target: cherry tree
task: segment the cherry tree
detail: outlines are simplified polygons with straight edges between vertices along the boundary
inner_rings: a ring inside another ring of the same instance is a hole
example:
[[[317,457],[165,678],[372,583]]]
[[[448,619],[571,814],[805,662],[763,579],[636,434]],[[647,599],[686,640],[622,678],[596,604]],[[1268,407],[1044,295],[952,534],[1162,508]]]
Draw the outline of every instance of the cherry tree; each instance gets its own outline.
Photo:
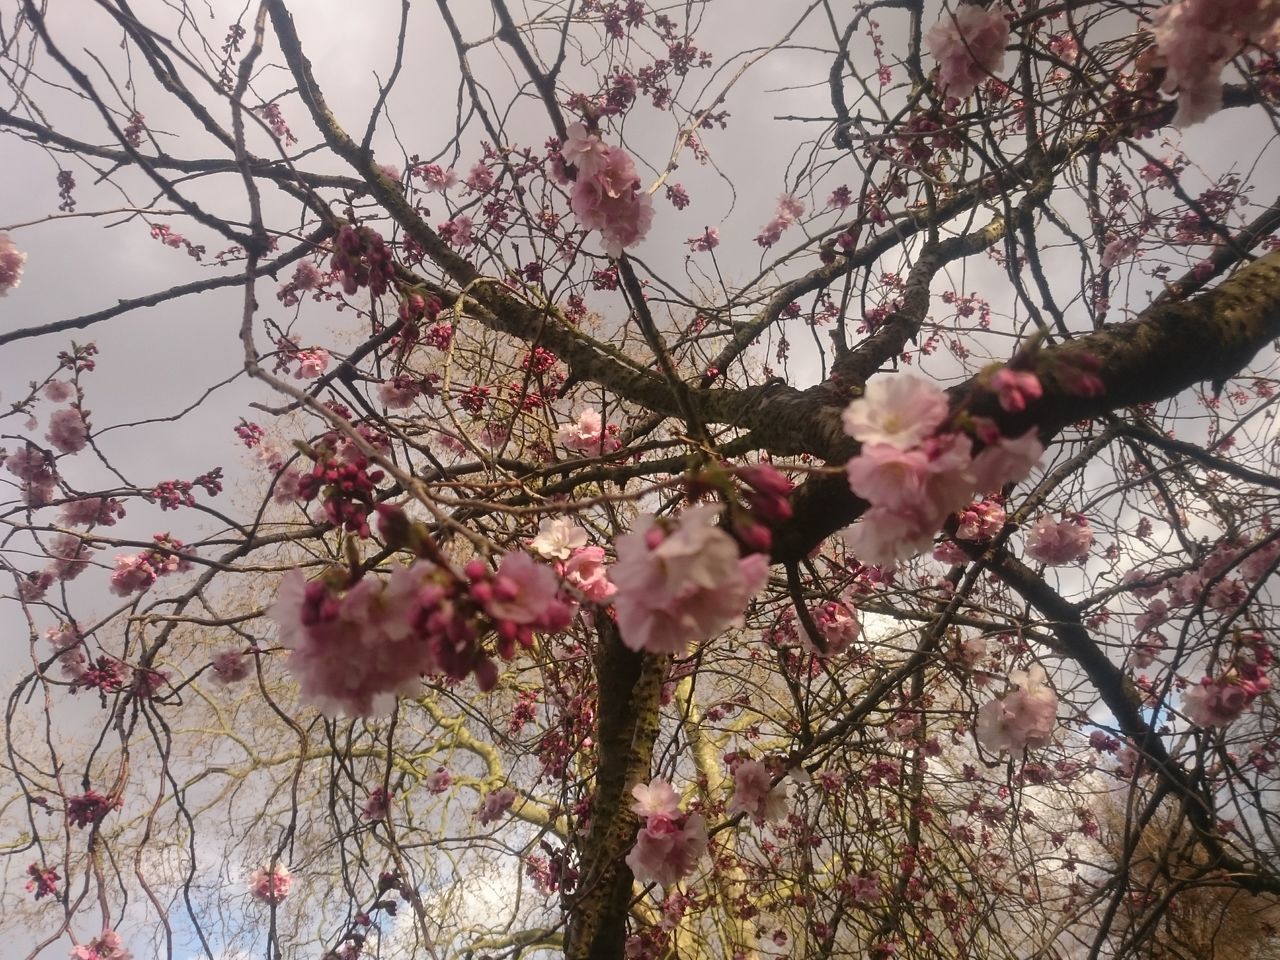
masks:
[[[1270,0],[767,3],[564,0],[363,4],[162,0],[19,0],[0,16],[6,197],[0,215],[6,704],[3,927],[22,955],[108,960],[142,957],[1142,957],[1213,948],[1213,915],[1229,918],[1228,951],[1275,949],[1280,893],[1274,664],[1280,229],[1274,140],[1280,115],[1280,5]]]

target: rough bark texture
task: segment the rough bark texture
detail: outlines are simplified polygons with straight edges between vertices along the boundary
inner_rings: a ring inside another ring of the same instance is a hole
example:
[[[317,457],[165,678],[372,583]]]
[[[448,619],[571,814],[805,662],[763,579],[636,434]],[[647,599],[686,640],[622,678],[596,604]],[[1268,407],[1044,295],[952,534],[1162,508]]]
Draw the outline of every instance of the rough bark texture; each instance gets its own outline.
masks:
[[[669,658],[635,652],[623,645],[615,623],[601,616],[598,629],[599,645],[596,656],[598,684],[596,782],[592,800],[590,829],[580,855],[581,877],[578,898],[572,911],[566,945],[566,956],[573,960],[619,960],[624,956],[627,918],[634,876],[625,862],[640,823],[630,808],[627,789],[636,783],[648,781],[654,742],[657,734],[660,696]]]

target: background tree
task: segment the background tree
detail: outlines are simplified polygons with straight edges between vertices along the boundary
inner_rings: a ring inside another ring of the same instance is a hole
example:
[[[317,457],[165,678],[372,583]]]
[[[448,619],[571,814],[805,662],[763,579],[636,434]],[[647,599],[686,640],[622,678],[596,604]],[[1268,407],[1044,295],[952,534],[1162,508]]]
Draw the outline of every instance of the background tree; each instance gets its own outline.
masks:
[[[1220,919],[1260,951],[1274,940],[1277,708],[1269,690],[1276,564],[1276,360],[1280,289],[1274,149],[1280,9],[1268,1],[777,4],[601,2],[365,5],[21,0],[2,15],[4,152],[12,178],[0,242],[5,360],[3,562],[11,577],[12,690],[6,709],[5,927],[30,956],[586,957],[1137,957],[1193,948]]]

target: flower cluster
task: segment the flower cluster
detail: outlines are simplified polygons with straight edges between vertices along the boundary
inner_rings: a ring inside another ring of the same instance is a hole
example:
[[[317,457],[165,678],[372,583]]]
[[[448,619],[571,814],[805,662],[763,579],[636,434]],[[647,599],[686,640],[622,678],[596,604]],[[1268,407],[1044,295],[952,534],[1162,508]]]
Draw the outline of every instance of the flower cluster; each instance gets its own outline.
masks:
[[[648,785],[638,784],[631,790],[635,801],[630,809],[645,821],[637,833],[636,842],[625,861],[641,884],[655,882],[667,888],[692,873],[698,861],[707,850],[708,840],[705,819],[699,814],[681,814],[679,797],[669,783],[655,778]]]
[[[929,51],[939,65],[938,87],[948,96],[962,98],[969,96],[983,80],[1002,73],[1009,36],[1009,24],[998,4],[991,10],[967,3],[947,13],[931,28],[925,38]]]
[[[539,532],[530,542],[530,547],[545,559],[555,562],[557,573],[570,585],[577,589],[589,600],[596,603],[604,603],[616,593],[616,588],[607,575],[606,554],[602,547],[587,544],[587,532],[565,518],[545,518],[539,525]]]
[[[30,878],[25,885],[26,890],[34,894],[34,899],[38,901],[46,896],[55,896],[57,892],[57,886],[60,879],[59,873],[53,868],[44,867],[37,863],[32,863],[28,866],[27,873]]]
[[[1207,676],[1187,691],[1183,699],[1182,710],[1193,723],[1202,727],[1225,727],[1250,708],[1257,697],[1269,690],[1271,685],[1265,671],[1272,662],[1273,656],[1269,648],[1260,641],[1255,644],[1253,659],[1240,659],[1228,670],[1216,678]]]
[[[190,570],[191,562],[179,553],[186,547],[181,541],[171,537],[166,533],[152,535],[158,548],[136,554],[120,554],[115,557],[115,569],[111,577],[110,590],[117,596],[126,597],[134,593],[141,593],[148,589],[159,577]]]
[[[1027,555],[1049,566],[1060,566],[1076,562],[1086,557],[1093,542],[1093,534],[1086,519],[1079,515],[1073,515],[1059,523],[1046,515],[1037,519],[1028,533],[1026,551]]]
[[[368,227],[357,228],[349,224],[341,227],[335,242],[331,268],[341,276],[343,291],[349,296],[353,295],[362,287],[367,286],[374,297],[381,296],[386,290],[394,275],[394,263],[390,251],[381,235]]]
[[[553,572],[520,551],[505,555],[495,572],[478,560],[468,564],[461,576],[451,569],[423,560],[395,569],[387,579],[368,575],[348,585],[344,572],[307,583],[301,571],[292,571],[282,582],[270,614],[279,626],[280,643],[291,651],[287,666],[299,681],[302,697],[328,715],[376,716],[391,712],[397,695],[413,696],[421,689],[421,677],[438,672],[459,680],[474,672],[481,689],[490,689],[497,680],[497,669],[480,646],[479,638],[490,631],[496,634],[496,649],[505,659],[514,656],[516,645],[531,646],[534,630],[553,632],[565,628],[572,615],[571,606],[559,597],[559,581]]]
[[[571,125],[561,152],[565,162],[578,168],[570,198],[571,208],[585,229],[601,231],[605,251],[609,256],[619,257],[624,249],[640,244],[651,227],[654,213],[651,197],[641,189],[641,183],[632,158],[622,149],[605,145],[599,137],[588,132],[582,122]]]
[[[317,440],[310,452],[315,462],[310,473],[302,476],[297,482],[297,496],[305,502],[320,498],[325,520],[361,537],[370,537],[368,515],[374,510],[377,486],[385,476],[381,470],[371,470],[371,462],[355,443],[332,432]],[[382,436],[364,428],[361,435],[376,449],[384,442]]]
[[[251,875],[249,885],[249,893],[258,901],[274,905],[279,904],[288,896],[293,883],[294,877],[286,867],[280,864],[275,864],[264,868],[255,869]]]
[[[773,218],[769,221],[755,239],[756,243],[763,248],[767,249],[779,241],[783,232],[792,225],[803,215],[805,208],[803,202],[788,194],[779,196]]]
[[[759,552],[741,558],[735,540],[716,524],[721,508],[706,503],[689,508],[676,523],[660,523],[651,515],[642,516],[633,531],[619,538],[616,545],[618,559],[609,574],[618,591],[614,601],[622,643],[634,650],[679,655],[686,652],[690,644],[710,637],[741,620],[747,603],[764,584],[768,575],[768,558]]]
[[[886,566],[927,549],[949,514],[967,508],[975,492],[985,493],[1025,478],[1044,451],[1033,429],[1017,439],[1002,437],[995,429],[986,431],[984,448],[974,456],[972,438],[964,433],[944,430],[950,415],[947,397],[935,384],[907,374],[870,381],[863,397],[852,402],[842,416],[845,431],[864,445],[846,466],[850,488],[872,506],[847,535],[851,549],[861,561]]]
[[[99,937],[93,939],[87,944],[79,945],[73,948],[70,954],[71,960],[132,960],[133,954],[124,948],[122,939],[114,930],[104,929]]]
[[[517,797],[516,792],[508,786],[486,793],[477,812],[477,819],[482,826],[486,826],[498,821],[511,809]]]
[[[734,794],[726,812],[731,816],[742,813],[759,823],[784,819],[788,812],[788,800],[785,787],[781,784],[774,786],[770,772],[762,762],[752,760],[738,762],[733,771],[734,781]]]
[[[1280,47],[1280,4],[1272,0],[1172,0],[1153,14],[1148,29],[1155,39],[1156,55],[1150,65],[1164,67],[1165,77],[1162,89],[1167,93],[1178,92],[1178,110],[1174,120],[1175,125],[1186,126],[1200,122],[1221,108],[1223,100],[1222,71],[1230,60],[1251,44],[1273,51]]]
[[[6,296],[9,291],[19,286],[27,255],[18,249],[8,234],[0,231],[0,297]]]
[[[1001,697],[988,702],[979,711],[976,733],[979,741],[992,750],[1007,751],[1018,757],[1028,748],[1039,748],[1049,743],[1056,723],[1058,697],[1047,684],[1047,677],[1042,667],[1037,664],[1026,670],[1013,670],[1008,679],[1015,689]]]
[[[617,451],[622,446],[616,435],[616,427],[604,424],[600,413],[590,408],[581,411],[576,421],[559,427],[556,434],[557,442],[568,449],[590,456],[599,456]]]

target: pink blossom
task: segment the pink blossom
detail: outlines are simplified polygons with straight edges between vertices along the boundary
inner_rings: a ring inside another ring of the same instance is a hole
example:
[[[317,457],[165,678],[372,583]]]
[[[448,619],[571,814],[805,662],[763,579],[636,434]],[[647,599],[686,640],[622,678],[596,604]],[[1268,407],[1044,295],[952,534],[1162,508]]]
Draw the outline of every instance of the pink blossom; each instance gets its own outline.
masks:
[[[53,560],[51,569],[56,579],[66,582],[74,579],[87,569],[92,553],[86,544],[79,537],[69,534],[54,535],[50,542],[49,555]]]
[[[26,253],[19,251],[7,233],[0,232],[0,297],[6,296],[9,291],[19,286],[23,270],[23,266],[27,258]]]
[[[212,659],[211,667],[214,680],[223,685],[229,685],[243,681],[250,675],[253,669],[253,661],[240,650],[236,649],[229,649],[218,654]]]
[[[249,890],[254,899],[274,905],[283,901],[289,894],[294,878],[290,871],[282,865],[276,864],[271,866],[254,870],[250,879]]]
[[[785,788],[782,784],[774,786],[768,769],[758,761],[750,760],[738,763],[734,770],[734,795],[726,811],[730,816],[740,813],[746,814],[757,822],[782,820],[788,814],[788,800]]]
[[[686,242],[692,252],[708,252],[718,247],[720,240],[718,228],[712,227],[705,229],[703,234],[696,237],[689,238]]]
[[[466,179],[466,183],[469,190],[476,193],[485,193],[494,186],[494,174],[491,168],[482,162],[476,162],[469,171]]]
[[[113,526],[119,517],[124,515],[124,507],[118,500],[101,497],[87,497],[65,503],[60,514],[62,524],[68,526]]]
[[[905,451],[919,446],[940,427],[949,414],[948,398],[934,382],[908,374],[875,378],[868,384],[862,397],[850,403],[842,415],[843,428],[848,435],[864,444],[883,444]]]
[[[1007,519],[1007,513],[999,504],[991,500],[983,500],[972,503],[958,514],[958,521],[955,535],[957,539],[972,541],[983,541],[991,539],[1001,532]]]
[[[874,506],[919,516],[936,529],[947,515],[967,504],[973,492],[974,479],[969,470],[972,443],[967,435],[953,434],[931,440],[926,446],[908,450],[881,443],[864,445],[860,453],[848,462],[846,470],[851,489]]]
[[[390,409],[403,409],[411,406],[421,393],[419,381],[407,375],[397,375],[379,385],[378,396],[383,405]]]
[[[636,784],[630,791],[635,800],[630,809],[641,818],[659,817],[674,820],[680,816],[680,798],[670,783],[660,778],[654,778],[647,784]]]
[[[1015,670],[1010,673],[1009,680],[1014,689],[1002,697],[984,704],[978,714],[977,735],[980,742],[992,750],[1007,751],[1019,757],[1027,747],[1036,748],[1049,744],[1056,721],[1058,697],[1047,685],[1047,678],[1043,668],[1036,664],[1028,670]]]
[[[605,603],[617,593],[617,587],[608,579],[608,568],[605,562],[605,550],[597,546],[585,546],[575,550],[568,560],[564,563],[563,575],[566,581],[585,595],[587,599],[595,603]]]
[[[1241,575],[1250,583],[1256,582],[1273,572],[1276,565],[1280,560],[1280,539],[1272,539],[1270,542],[1254,549],[1241,561],[1240,568]]]
[[[30,506],[42,506],[52,498],[57,482],[57,477],[51,462],[41,450],[33,445],[26,445],[9,454],[5,460],[5,465],[8,471],[24,481],[24,499]]]
[[[443,767],[437,767],[437,769],[430,774],[424,779],[423,784],[429,793],[436,795],[442,794],[448,790],[452,784],[452,775]]]
[[[148,589],[155,581],[158,575],[156,570],[150,562],[150,552],[117,555],[115,559],[115,569],[111,577],[110,590],[117,596],[126,597],[133,593],[141,593]]]
[[[1069,564],[1086,557],[1093,542],[1093,533],[1085,519],[1078,516],[1059,522],[1044,514],[1033,525],[1027,535],[1026,554],[1032,558],[1053,567]]]
[[[413,636],[418,591],[434,567],[421,562],[398,568],[385,581],[369,574],[339,597],[319,581],[308,584],[300,570],[291,571],[282,581],[269,615],[278,624],[280,644],[291,651],[287,665],[298,681],[304,701],[314,704],[324,715],[383,716],[393,709],[397,695],[412,696],[420,690],[420,676],[435,671],[437,665],[430,645]]]
[[[44,385],[43,392],[46,398],[55,403],[65,402],[75,395],[75,387],[68,381],[53,379]]]
[[[63,453],[72,454],[81,451],[87,444],[88,427],[81,412],[73,407],[58,409],[51,415],[46,438]]]
[[[1030,404],[1041,398],[1043,391],[1038,377],[1033,372],[1014,370],[1008,367],[1003,367],[992,376],[991,389],[997,394],[1000,405],[1006,412],[1017,413],[1025,411]]]
[[[874,507],[864,513],[859,521],[845,531],[844,535],[850,551],[863,563],[881,566],[889,566],[917,555],[931,547],[938,525],[917,515],[896,512],[887,508]]]
[[[517,796],[513,789],[505,787],[486,794],[477,813],[477,817],[481,825],[488,825],[495,822],[504,816],[511,808]]]
[[[1235,678],[1228,676],[1213,678],[1207,676],[1186,692],[1183,699],[1182,710],[1193,723],[1202,727],[1226,727],[1251,706],[1256,695],[1244,684],[1237,682]]]
[[[436,164],[428,164],[424,166],[415,168],[414,173],[422,178],[428,190],[433,192],[444,193],[456,186],[459,181],[458,176],[452,168],[445,169]]]
[[[614,604],[623,641],[630,649],[669,654],[682,654],[692,642],[704,640],[740,621],[749,599],[763,586],[768,574],[768,559],[758,553],[740,559],[736,542],[716,524],[720,508],[704,504],[687,509],[670,533],[655,524],[653,516],[643,516],[634,531],[617,539],[617,560],[609,574],[618,589]]]
[[[569,131],[570,136],[562,148],[564,160],[576,166],[578,171],[570,196],[571,208],[585,229],[601,231],[605,251],[609,256],[619,257],[625,249],[641,242],[651,227],[654,213],[651,197],[641,189],[640,179],[630,155],[620,148],[606,145],[595,135],[587,133],[583,124],[574,124]]]
[[[584,124],[578,121],[567,128],[568,137],[560,150],[565,162],[576,167],[580,176],[593,177],[606,166],[610,149],[599,137],[588,132]]]
[[[803,215],[805,208],[803,202],[789,194],[783,194],[778,199],[774,216],[765,226],[755,239],[758,245],[766,249],[776,244],[780,239],[783,232],[796,222],[799,217]]]
[[[856,612],[843,603],[832,601],[822,605],[814,614],[814,621],[826,644],[826,655],[835,656],[845,651],[857,640],[861,632],[861,625]],[[803,633],[801,639],[808,640]]]
[[[1008,483],[1017,483],[1026,479],[1043,455],[1044,449],[1039,440],[1036,429],[1032,428],[1018,438],[1000,438],[993,443],[987,444],[973,459],[970,469],[975,478],[975,489],[982,493],[995,492]]]
[[[475,245],[474,230],[474,224],[470,217],[464,214],[458,214],[451,219],[439,225],[437,229],[442,239],[454,246],[460,248],[467,248]]]
[[[706,851],[708,843],[705,819],[699,814],[691,814],[679,819],[652,816],[638,832],[635,845],[625,859],[639,883],[657,882],[664,887],[671,887],[682,878],[692,873],[698,861]]]
[[[540,522],[538,533],[530,542],[530,547],[544,558],[551,560],[567,560],[577,549],[587,544],[587,532],[566,517],[547,517]]]
[[[557,429],[556,439],[562,446],[582,453],[598,455],[602,453],[612,452],[620,447],[619,442],[606,431],[600,414],[595,410],[588,408],[580,412],[578,419],[575,423],[563,425]]]
[[[73,948],[70,954],[71,960],[132,960],[133,956],[131,952],[124,948],[122,938],[113,930],[108,928],[103,930],[99,937],[93,939],[87,944],[79,945]]]
[[[314,379],[322,375],[326,370],[331,358],[329,353],[321,347],[307,350],[299,350],[294,359],[299,363],[294,375],[296,379]]]
[[[925,39],[930,52],[939,65],[938,87],[948,96],[963,98],[969,96],[981,82],[991,76],[998,76],[1003,70],[1009,34],[1009,25],[998,3],[992,10],[968,4],[944,12],[941,19],[930,29]]]
[[[538,563],[527,553],[517,550],[504,555],[492,581],[492,597],[486,607],[492,617],[523,625],[539,623],[556,597],[559,587],[557,576],[547,567]]]
[[[79,644],[81,639],[77,626],[73,623],[48,628],[45,632],[45,637],[56,649],[63,650],[69,649]]]
[[[1264,49],[1273,50],[1280,44],[1280,5],[1273,0],[1174,0],[1154,12],[1149,29],[1154,38],[1158,55],[1157,62],[1165,68],[1164,92],[1179,94],[1175,125],[1187,126],[1201,121],[1221,107],[1223,98],[1221,73],[1227,63],[1249,43],[1256,43]]]
[[[1103,269],[1110,269],[1122,262],[1131,258],[1137,251],[1139,247],[1139,241],[1137,237],[1130,238],[1116,237],[1106,244],[1100,259],[1100,264]]]

